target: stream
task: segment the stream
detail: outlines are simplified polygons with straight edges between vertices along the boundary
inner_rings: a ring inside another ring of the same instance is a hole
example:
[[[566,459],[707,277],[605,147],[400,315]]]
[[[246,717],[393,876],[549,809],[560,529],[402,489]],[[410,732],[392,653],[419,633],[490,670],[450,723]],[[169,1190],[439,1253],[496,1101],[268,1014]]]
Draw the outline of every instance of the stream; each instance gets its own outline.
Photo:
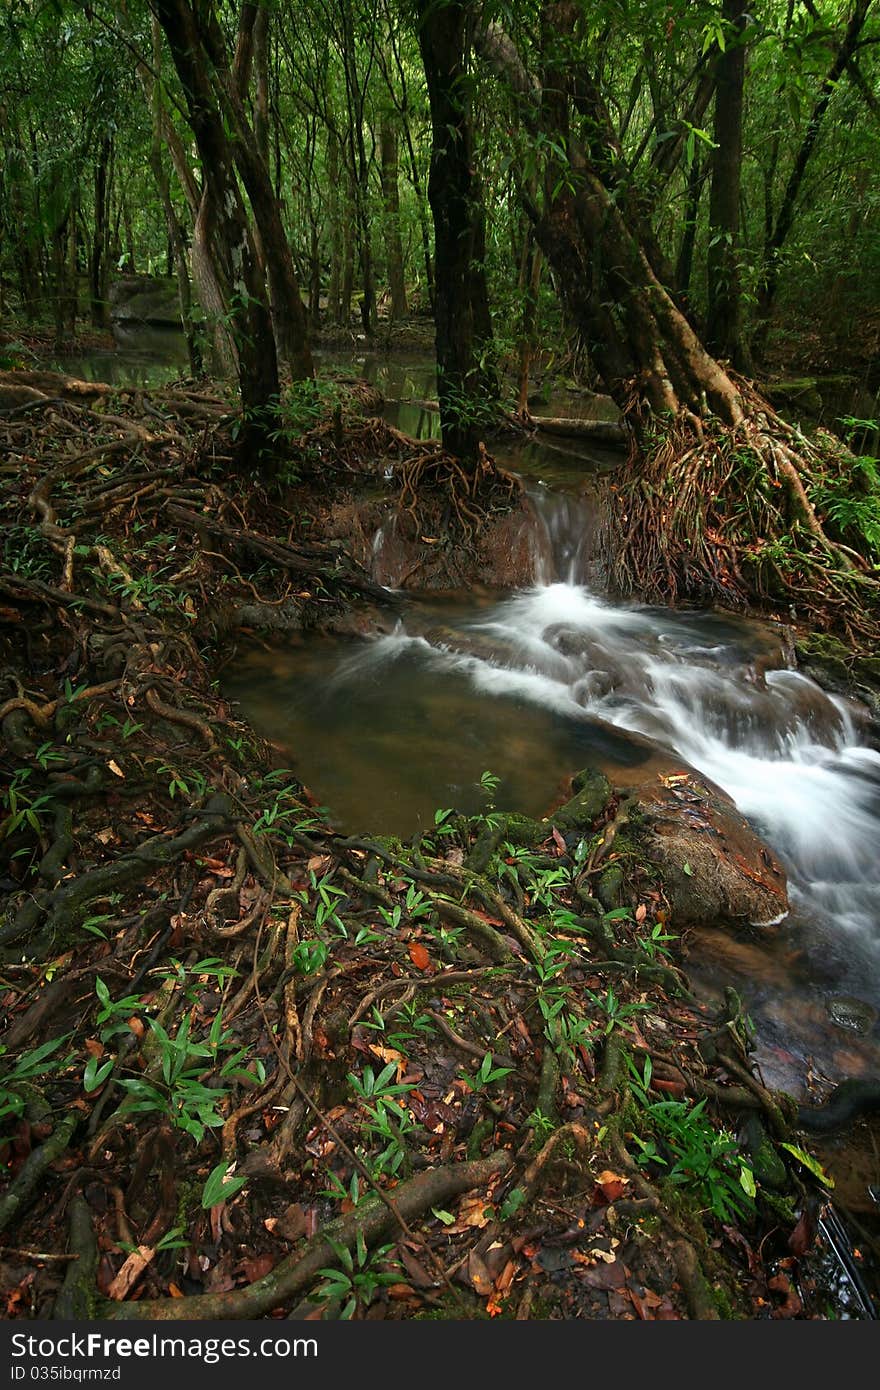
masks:
[[[266,648],[242,649],[224,680],[225,692],[280,751],[342,829],[409,836],[432,826],[439,807],[472,814],[486,808],[479,777],[487,769],[500,778],[496,805],[539,817],[561,798],[574,770],[599,765],[618,787],[650,777],[652,752],[677,758],[721,787],[782,860],[789,877],[790,913],[780,925],[736,932],[710,926],[687,934],[688,974],[703,997],[719,1000],[727,983],[741,992],[757,1031],[756,1056],[766,1083],[804,1097],[806,1076],[834,1081],[880,1072],[880,760],[863,707],[825,691],[794,667],[788,634],[780,626],[724,614],[613,603],[604,597],[596,539],[612,456],[585,452],[582,443],[556,440],[495,449],[499,462],[519,473],[534,504],[533,586],[514,593],[407,594],[396,628],[361,641],[317,635]],[[429,364],[362,358],[350,363],[384,390],[389,420],[422,438],[436,432],[436,415],[413,401],[433,398],[433,369]],[[570,401],[556,399],[546,413],[576,414]],[[381,528],[373,542],[376,563],[384,541]]]
[[[758,1032],[756,1054],[765,1082],[803,1097],[806,1076],[835,1083],[847,1076],[880,1075],[880,763],[864,708],[822,689],[794,668],[786,632],[775,625],[724,614],[613,603],[604,597],[596,538],[613,457],[558,438],[499,446],[494,455],[522,477],[535,509],[532,586],[514,593],[408,594],[396,629],[360,641],[319,634],[241,648],[223,680],[225,693],[281,753],[340,828],[408,837],[431,826],[438,806],[472,814],[486,808],[478,780],[486,769],[500,777],[496,805],[540,817],[562,797],[573,771],[598,764],[617,786],[650,777],[652,750],[697,771],[724,789],[787,867],[791,910],[781,925],[734,931],[708,926],[687,934],[687,973],[702,996],[717,1000],[728,983],[740,991]],[[319,353],[326,365],[365,377],[382,389],[390,422],[423,439],[437,434],[435,365],[422,357]],[[125,383],[156,384],[186,369],[181,335],[128,327],[116,353],[65,361],[66,369]],[[582,395],[563,389],[539,407],[549,415],[599,414]],[[373,542],[377,561],[384,541],[381,528]]]

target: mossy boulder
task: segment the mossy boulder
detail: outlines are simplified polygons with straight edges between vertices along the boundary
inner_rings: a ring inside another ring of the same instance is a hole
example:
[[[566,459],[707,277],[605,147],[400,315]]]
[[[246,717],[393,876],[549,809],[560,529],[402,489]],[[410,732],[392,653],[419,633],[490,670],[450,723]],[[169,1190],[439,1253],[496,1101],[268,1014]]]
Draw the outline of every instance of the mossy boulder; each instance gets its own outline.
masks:
[[[606,776],[597,768],[585,768],[572,778],[573,796],[548,816],[548,821],[562,833],[591,830],[604,811],[612,794],[611,785]]]
[[[111,284],[109,293],[110,315],[115,320],[180,327],[180,309],[176,279],[143,275],[122,277]]]
[[[797,642],[795,651],[800,670],[825,689],[864,702],[875,720],[880,720],[880,657],[861,652],[854,652],[838,639],[828,633],[813,633],[802,636]]]

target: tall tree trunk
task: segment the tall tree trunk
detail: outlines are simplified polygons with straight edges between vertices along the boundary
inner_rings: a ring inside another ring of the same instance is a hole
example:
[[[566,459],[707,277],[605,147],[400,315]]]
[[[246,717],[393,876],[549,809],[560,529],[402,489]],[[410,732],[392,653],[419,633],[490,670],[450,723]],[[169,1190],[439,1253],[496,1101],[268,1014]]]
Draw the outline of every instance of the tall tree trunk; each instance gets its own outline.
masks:
[[[384,208],[385,241],[388,281],[391,299],[391,317],[393,323],[406,317],[407,311],[403,248],[401,235],[398,181],[398,147],[397,132],[388,114],[382,116],[380,128],[381,180]]]
[[[340,212],[339,177],[339,146],[335,134],[328,130],[327,143],[328,202],[329,239],[330,243],[330,273],[328,289],[328,316],[330,322],[338,325],[341,321],[341,311],[340,300],[343,252],[343,239]]]
[[[100,140],[95,167],[94,190],[94,225],[89,268],[90,294],[90,315],[92,324],[100,329],[106,327],[108,321],[107,300],[108,208],[108,175],[112,144],[109,134]]]
[[[750,359],[742,334],[742,312],[739,261],[739,218],[742,158],[743,110],[746,50],[744,38],[749,0],[722,0],[722,16],[727,33],[726,48],[717,60],[714,129],[715,146],[712,155],[707,264],[708,307],[705,333],[706,345],[715,356],[727,359],[740,371],[751,371]]]
[[[237,372],[237,355],[233,338],[225,316],[229,287],[224,287],[222,267],[212,245],[210,209],[207,190],[200,188],[181,140],[161,101],[158,108],[161,138],[168,150],[177,180],[185,199],[193,226],[190,254],[190,267],[193,286],[204,320],[203,332],[210,341],[210,369],[217,376],[234,376]],[[155,98],[153,73],[142,63],[138,64],[138,75],[148,104],[153,111]],[[199,358],[202,351],[194,325],[194,346]],[[160,70],[154,55],[154,71]]]
[[[165,217],[170,262],[169,273],[176,273],[181,323],[185,338],[191,375],[198,376],[202,369],[201,351],[196,338],[192,313],[192,299],[187,257],[186,236],[173,204],[168,174],[164,163],[162,138],[164,108],[160,83],[153,81],[151,99],[152,134],[149,161]],[[153,52],[154,70],[161,71],[161,28],[155,15],[152,20]]]
[[[212,82],[210,65],[205,52],[205,39],[192,5],[185,0],[155,0],[155,11],[165,33],[186,100],[188,118],[199,150],[214,229],[213,239],[231,292],[230,311],[238,361],[239,382],[244,420],[240,438],[244,451],[270,450],[271,419],[278,401],[279,384],[275,339],[258,269],[255,247],[236,176],[234,155]]]
[[[435,325],[441,429],[445,448],[471,464],[477,457],[479,443],[497,399],[497,385],[487,359],[493,347],[486,335],[485,279],[481,259],[483,244],[483,214],[474,169],[473,141],[468,98],[468,60],[471,42],[472,10],[466,0],[448,0],[441,10],[429,0],[418,0],[418,33],[431,110],[432,148],[428,194],[435,227]]]
[[[355,247],[354,224],[355,195],[353,189],[353,178],[350,172],[345,180],[346,197],[343,224],[342,263],[342,277],[340,291],[338,324],[350,328],[351,314],[351,303],[354,290],[354,265]]]
[[[675,286],[679,303],[686,307],[689,299],[697,225],[698,225],[700,201],[705,180],[705,167],[696,150],[688,174],[688,184],[684,225],[675,272]]]
[[[66,306],[67,298],[67,266],[68,222],[71,215],[69,211],[64,219],[53,229],[51,245],[53,284],[54,346],[57,351],[65,347],[67,328]]]
[[[531,363],[536,347],[537,309],[543,260],[541,248],[536,244],[533,230],[530,224],[527,228],[520,266],[519,285],[522,308],[519,334],[518,364],[517,413],[525,421],[528,417],[528,394]]]
[[[76,188],[73,193],[70,212],[67,223],[67,267],[64,309],[66,333],[72,341],[76,335],[76,326],[79,308],[79,253],[78,230],[79,194]]]
[[[315,374],[308,337],[308,323],[290,248],[267,163],[245,109],[245,97],[249,85],[255,41],[260,28],[258,23],[261,6],[246,2],[242,7],[239,26],[239,42],[233,67],[228,62],[223,34],[213,13],[209,14],[204,33],[205,51],[210,63],[208,77],[213,76],[215,94],[235,136],[230,143],[232,156],[251,205],[268,283],[278,355],[287,365],[294,380],[311,379]],[[257,53],[263,50],[262,40],[256,46]]]

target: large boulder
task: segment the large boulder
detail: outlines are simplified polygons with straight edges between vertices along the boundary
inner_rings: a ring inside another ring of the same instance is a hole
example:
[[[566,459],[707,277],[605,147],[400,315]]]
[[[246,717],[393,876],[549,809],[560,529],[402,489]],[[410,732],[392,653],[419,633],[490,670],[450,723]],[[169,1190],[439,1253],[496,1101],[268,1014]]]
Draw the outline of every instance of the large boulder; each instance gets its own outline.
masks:
[[[111,319],[118,321],[180,327],[180,311],[176,278],[162,278],[146,275],[122,276],[110,284],[109,299]]]
[[[786,874],[779,860],[751,827],[725,792],[693,771],[678,769],[659,774],[653,782],[638,787],[639,841],[646,856],[660,867],[677,926],[693,924],[767,927],[778,924],[789,911]]]

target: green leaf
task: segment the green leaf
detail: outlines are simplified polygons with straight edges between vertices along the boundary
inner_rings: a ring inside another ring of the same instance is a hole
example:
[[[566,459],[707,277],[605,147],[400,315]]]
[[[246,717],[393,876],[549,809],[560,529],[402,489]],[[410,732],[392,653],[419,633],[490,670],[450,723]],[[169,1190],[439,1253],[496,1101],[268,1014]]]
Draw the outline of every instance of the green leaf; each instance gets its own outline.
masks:
[[[791,1153],[793,1157],[812,1173],[822,1184],[832,1190],[835,1185],[834,1180],[825,1171],[817,1159],[796,1145],[783,1142],[780,1147]]]
[[[432,1207],[432,1212],[441,1223],[447,1226],[454,1224],[455,1218],[451,1213],[443,1209]]]
[[[84,1090],[88,1093],[98,1089],[110,1074],[113,1068],[115,1059],[111,1058],[99,1066],[99,1058],[90,1055],[84,1071],[83,1082]]]
[[[243,1175],[233,1176],[229,1174],[230,1163],[222,1161],[213,1168],[204,1185],[201,1201],[202,1208],[209,1209],[227,1200],[241,1190],[249,1180]]]
[[[688,861],[683,864],[683,872],[688,876],[693,876],[693,871]]]
[[[753,1171],[748,1167],[743,1165],[740,1169],[740,1184],[744,1192],[751,1198],[755,1198],[757,1190]]]

